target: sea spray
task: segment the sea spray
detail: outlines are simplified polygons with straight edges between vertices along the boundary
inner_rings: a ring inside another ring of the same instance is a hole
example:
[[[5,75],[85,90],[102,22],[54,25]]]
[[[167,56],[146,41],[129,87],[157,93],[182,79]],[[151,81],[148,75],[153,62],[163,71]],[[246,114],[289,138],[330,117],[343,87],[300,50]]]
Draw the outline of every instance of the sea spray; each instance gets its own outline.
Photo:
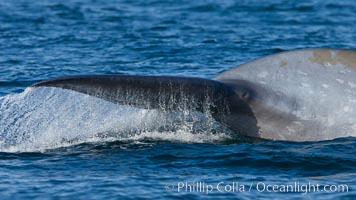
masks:
[[[21,93],[8,95],[0,98],[0,151],[40,151],[72,145],[87,142],[97,142],[123,140],[138,140],[146,138],[150,138],[186,142],[214,142],[229,138],[232,132],[223,127],[212,119],[209,115],[197,112],[183,111],[185,110],[172,112],[157,110],[150,110],[114,104],[98,98],[63,89],[42,87],[40,88],[29,88]]]

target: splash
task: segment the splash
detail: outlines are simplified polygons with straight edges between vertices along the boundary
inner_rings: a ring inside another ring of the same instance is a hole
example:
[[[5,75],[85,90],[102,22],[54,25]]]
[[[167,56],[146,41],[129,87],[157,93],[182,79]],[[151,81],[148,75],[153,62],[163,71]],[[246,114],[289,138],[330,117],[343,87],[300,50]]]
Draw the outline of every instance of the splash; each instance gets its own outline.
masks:
[[[0,151],[7,152],[42,151],[49,149],[64,147],[87,142],[96,142],[124,140],[139,140],[144,138],[148,138],[186,142],[213,142],[221,140],[225,138],[229,138],[232,133],[208,116],[201,113],[181,112],[165,112],[157,110],[149,110],[114,104],[101,99],[64,89],[40,87],[41,88],[29,88],[19,94],[8,95],[0,98]]]

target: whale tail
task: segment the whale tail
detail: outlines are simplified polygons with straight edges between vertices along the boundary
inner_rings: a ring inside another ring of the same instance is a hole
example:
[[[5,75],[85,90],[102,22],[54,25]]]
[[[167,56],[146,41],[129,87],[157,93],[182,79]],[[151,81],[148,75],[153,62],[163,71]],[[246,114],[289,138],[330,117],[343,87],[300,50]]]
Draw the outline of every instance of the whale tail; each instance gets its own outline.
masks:
[[[183,109],[183,107],[189,105],[191,109],[195,109],[199,111],[210,110],[217,112],[225,105],[227,100],[235,95],[234,90],[229,86],[217,81],[198,78],[191,78],[160,76],[140,76],[118,75],[92,75],[88,76],[82,76],[58,78],[37,83],[29,87],[54,87],[71,90],[103,99],[113,103],[134,106],[147,109],[157,109],[172,110]]]
[[[221,123],[229,127],[243,135],[248,135],[257,137],[258,130],[256,124],[257,123],[250,107],[245,100],[241,97],[244,92],[223,83],[212,80],[197,78],[188,78],[163,76],[159,77],[155,76],[138,76],[116,75],[93,75],[87,76],[67,77],[49,80],[37,83],[30,87],[53,87],[71,90],[81,93],[97,97],[116,104],[133,106],[146,109],[158,109],[166,111],[185,111],[192,112],[196,111],[208,114]],[[232,114],[239,114],[237,117]]]

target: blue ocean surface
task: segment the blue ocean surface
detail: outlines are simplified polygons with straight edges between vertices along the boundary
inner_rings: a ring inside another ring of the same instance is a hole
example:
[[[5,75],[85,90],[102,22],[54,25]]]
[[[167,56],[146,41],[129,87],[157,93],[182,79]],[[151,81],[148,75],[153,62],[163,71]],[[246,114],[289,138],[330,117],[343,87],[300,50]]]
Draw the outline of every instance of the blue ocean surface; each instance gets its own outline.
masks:
[[[26,88],[34,83],[51,78],[66,76],[97,74],[160,75],[211,78],[227,69],[257,58],[286,50],[322,47],[356,49],[356,0],[235,0],[208,1],[169,0],[165,1],[151,0],[61,0],[15,0],[0,0],[0,199],[240,199],[356,199],[356,137],[339,138],[327,141],[303,142],[270,141],[240,137],[204,116],[192,116],[188,118],[171,119],[169,114],[112,104],[93,97],[65,90],[44,88],[32,90]]]

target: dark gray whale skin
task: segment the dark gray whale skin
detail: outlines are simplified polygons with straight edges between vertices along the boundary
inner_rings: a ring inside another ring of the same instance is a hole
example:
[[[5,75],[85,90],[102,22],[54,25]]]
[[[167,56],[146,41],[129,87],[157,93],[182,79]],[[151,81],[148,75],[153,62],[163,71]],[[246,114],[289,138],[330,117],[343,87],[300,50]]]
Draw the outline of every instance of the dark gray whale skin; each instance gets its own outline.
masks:
[[[186,110],[197,111],[211,114],[216,120],[240,134],[249,136],[258,137],[257,121],[248,103],[252,97],[252,93],[245,87],[231,86],[218,81],[199,78],[176,77],[166,76],[142,76],[120,75],[90,75],[88,76],[82,76],[66,77],[48,80],[37,83],[30,87],[54,87],[71,90],[81,93],[97,97],[113,103],[133,106],[146,109],[179,110]]]

